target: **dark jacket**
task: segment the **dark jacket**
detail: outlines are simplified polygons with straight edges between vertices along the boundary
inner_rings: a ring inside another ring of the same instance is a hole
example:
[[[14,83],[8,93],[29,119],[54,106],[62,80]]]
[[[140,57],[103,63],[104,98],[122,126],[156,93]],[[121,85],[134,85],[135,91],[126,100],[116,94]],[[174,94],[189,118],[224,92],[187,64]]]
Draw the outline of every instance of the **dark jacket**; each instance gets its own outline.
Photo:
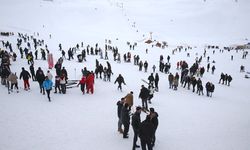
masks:
[[[141,126],[139,132],[139,136],[141,139],[142,140],[147,141],[151,141],[153,136],[154,131],[154,127],[153,123],[146,119],[146,120],[141,123]]]
[[[132,126],[135,132],[139,132],[141,121],[140,117],[140,113],[139,112],[135,112],[132,117]]]
[[[151,122],[152,122],[154,126],[154,130],[156,130],[158,126],[159,123],[158,118],[158,113],[157,112],[153,112],[155,113],[151,114]]]
[[[36,78],[39,83],[41,83],[45,80],[45,76],[43,71],[40,69],[39,68],[36,72]]]
[[[27,80],[31,77],[29,72],[25,70],[22,70],[21,74],[20,75],[20,79],[23,78],[23,80]]]
[[[117,115],[119,119],[121,117],[121,113],[123,105],[123,102],[119,101],[117,103]]]
[[[140,92],[139,97],[140,98],[144,99],[148,98],[149,94],[149,90],[147,88],[143,87]]]
[[[153,75],[150,75],[148,78],[149,82],[153,82],[155,80]]]
[[[118,82],[118,84],[124,83],[125,85],[124,79],[120,74],[115,81],[115,83]]]
[[[129,111],[127,107],[123,106],[121,112],[121,120],[123,124],[130,124],[130,120]]]
[[[159,75],[157,73],[155,76],[155,82],[159,82]]]

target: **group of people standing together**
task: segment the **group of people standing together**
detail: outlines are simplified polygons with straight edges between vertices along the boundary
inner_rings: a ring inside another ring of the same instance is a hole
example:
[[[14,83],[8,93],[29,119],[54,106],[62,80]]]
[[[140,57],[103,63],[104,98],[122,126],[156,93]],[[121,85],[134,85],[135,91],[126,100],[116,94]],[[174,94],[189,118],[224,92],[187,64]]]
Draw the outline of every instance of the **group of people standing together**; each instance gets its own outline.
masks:
[[[128,134],[130,125],[132,126],[134,134],[132,150],[134,150],[141,147],[143,149],[141,150],[146,150],[147,146],[148,150],[152,150],[154,145],[155,145],[155,139],[156,139],[155,135],[158,125],[158,114],[159,113],[155,112],[154,108],[150,108],[149,111],[145,111],[139,106],[137,106],[135,112],[131,114],[131,108],[133,104],[131,104],[131,98],[133,98],[133,92],[131,91],[130,93],[117,102],[117,106],[118,124],[118,132],[120,132],[123,136],[124,139],[128,138]],[[146,119],[143,121],[141,121],[141,113],[142,111],[146,113]],[[140,139],[140,145],[142,146],[137,145],[138,136]],[[123,125],[124,129],[121,129]]]

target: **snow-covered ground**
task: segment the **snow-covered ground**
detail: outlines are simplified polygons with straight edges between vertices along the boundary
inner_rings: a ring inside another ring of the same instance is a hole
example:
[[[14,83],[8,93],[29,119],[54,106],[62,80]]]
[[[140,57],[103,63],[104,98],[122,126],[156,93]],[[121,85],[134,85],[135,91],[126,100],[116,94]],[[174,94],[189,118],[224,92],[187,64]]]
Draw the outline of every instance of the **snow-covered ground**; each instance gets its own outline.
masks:
[[[92,47],[97,43],[104,49],[105,39],[110,39],[113,46],[117,46],[121,55],[129,51],[133,55],[140,55],[141,60],[149,62],[149,73],[139,72],[138,67],[130,63],[117,63],[113,61],[111,52],[109,52],[109,58],[114,74],[110,83],[97,79],[95,83],[95,93],[91,95],[82,95],[79,88],[69,89],[66,95],[52,94],[52,103],[48,102],[47,98],[39,93],[39,87],[37,82],[31,82],[31,92],[22,91],[8,95],[6,87],[0,86],[0,150],[76,150],[80,149],[93,150],[107,149],[112,150],[127,150],[132,148],[133,132],[130,127],[129,139],[123,139],[121,134],[117,132],[116,102],[130,91],[134,91],[134,106],[141,105],[141,101],[138,97],[140,88],[143,83],[140,79],[147,79],[152,70],[152,65],[156,64],[158,72],[159,55],[163,55],[165,60],[168,54],[170,57],[172,74],[179,71],[175,69],[177,61],[186,60],[190,65],[194,62],[196,57],[203,55],[204,46],[208,44],[214,45],[225,46],[236,44],[247,44],[250,34],[249,28],[250,1],[246,0],[221,0],[177,0],[173,1],[167,0],[57,0],[50,1],[34,0],[20,1],[16,0],[1,1],[0,31],[21,32],[30,35],[40,32],[39,38],[44,39],[54,56],[55,61],[61,56],[58,46],[60,42],[65,50],[83,41],[85,48],[89,43]],[[157,139],[155,149],[166,150],[248,150],[250,145],[250,108],[249,96],[250,80],[243,78],[245,74],[239,72],[240,65],[244,65],[247,71],[250,71],[250,63],[249,56],[245,59],[241,59],[243,52],[227,51],[220,53],[218,49],[213,55],[211,50],[206,49],[211,61],[215,60],[216,71],[214,75],[206,72],[202,80],[204,86],[207,81],[215,83],[215,91],[212,98],[201,96],[181,87],[176,91],[168,89],[167,74],[160,73],[159,92],[155,93],[151,106],[159,113],[159,127],[156,134]],[[80,79],[81,75],[80,70],[84,67],[94,71],[96,58],[106,67],[106,61],[94,56],[87,55],[87,62],[79,63],[75,60],[71,61],[64,61],[63,65],[68,70],[70,79]],[[18,55],[17,62],[11,62],[11,70],[19,75],[22,66],[28,69],[27,61],[20,58],[19,51],[15,48],[17,35],[6,38],[0,35],[0,40],[9,40]],[[154,40],[168,42],[169,48],[161,49],[144,44],[143,40],[149,37],[151,31]],[[218,84],[221,71],[230,74],[233,79],[230,87]],[[122,92],[118,91],[114,81],[118,74],[122,74],[127,84]],[[187,52],[176,52],[173,56],[171,51],[179,45],[196,47],[189,51],[191,57],[186,57]],[[41,67],[45,72],[48,68],[47,62],[40,60],[35,60],[35,69]],[[127,41],[139,43],[134,51],[128,49]],[[206,67],[207,63],[205,57],[200,65]],[[230,61],[231,55],[234,55],[234,60]],[[18,86],[23,87],[21,79]],[[50,70],[55,76],[55,69]],[[149,51],[147,55],[145,51],[147,47]],[[145,114],[140,116],[144,120]],[[53,35],[51,40],[49,34]]]

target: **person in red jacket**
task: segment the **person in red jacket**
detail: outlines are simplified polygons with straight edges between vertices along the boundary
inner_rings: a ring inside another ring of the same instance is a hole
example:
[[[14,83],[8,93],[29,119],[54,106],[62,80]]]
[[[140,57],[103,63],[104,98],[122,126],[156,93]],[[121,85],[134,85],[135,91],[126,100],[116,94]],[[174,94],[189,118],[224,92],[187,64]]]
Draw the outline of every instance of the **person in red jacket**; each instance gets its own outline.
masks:
[[[81,85],[81,90],[84,95],[85,93],[85,87],[86,81],[86,77],[83,75],[78,85],[78,86]]]
[[[95,79],[94,74],[92,70],[91,72],[87,77],[86,82],[87,92],[88,94],[90,90],[91,94],[95,93],[94,92],[94,77]]]

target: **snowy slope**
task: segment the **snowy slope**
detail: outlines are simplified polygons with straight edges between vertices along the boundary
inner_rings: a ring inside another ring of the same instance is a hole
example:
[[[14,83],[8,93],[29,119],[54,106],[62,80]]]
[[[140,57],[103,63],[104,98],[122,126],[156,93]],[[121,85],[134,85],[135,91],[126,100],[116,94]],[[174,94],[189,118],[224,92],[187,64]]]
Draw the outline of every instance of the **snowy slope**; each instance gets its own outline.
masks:
[[[209,0],[205,3],[201,0],[178,0],[172,1],[160,0],[156,2],[152,0],[136,0],[132,1],[126,0],[56,0],[51,1],[33,0],[20,1],[16,0],[1,1],[0,10],[5,13],[0,14],[0,31],[22,32],[31,35],[38,31],[48,45],[49,50],[53,53],[55,61],[61,56],[58,46],[60,42],[65,50],[83,41],[85,48],[89,43],[92,47],[96,42],[104,49],[105,39],[111,39],[113,45],[118,47],[122,55],[130,50],[126,42],[138,42],[138,46],[134,51],[130,51],[132,55],[139,54],[142,60],[149,62],[149,73],[139,72],[138,67],[130,63],[117,63],[112,60],[112,52],[108,53],[114,74],[110,83],[97,79],[95,83],[95,93],[91,95],[82,95],[79,88],[69,89],[66,95],[52,94],[52,102],[48,103],[47,98],[39,93],[38,83],[31,81],[31,92],[22,91],[8,95],[6,87],[0,86],[0,150],[59,150],[80,149],[95,150],[104,149],[115,150],[119,149],[123,150],[132,149],[133,131],[130,127],[129,139],[123,139],[117,130],[116,102],[132,90],[134,94],[135,106],[142,104],[138,98],[140,87],[143,83],[140,79],[147,79],[154,63],[158,68],[158,61],[161,53],[166,60],[167,55],[171,55],[171,73],[179,72],[175,68],[177,61],[185,60],[190,64],[203,54],[204,45],[209,44],[227,45],[236,44],[246,44],[250,34],[248,28],[250,23],[247,19],[250,13],[249,0],[239,0],[238,4],[233,1],[219,0]],[[239,66],[243,65],[250,71],[250,63],[249,56],[245,59],[241,59],[242,51],[237,53],[234,51],[221,53],[217,50],[213,56],[212,50],[206,50],[211,60],[215,60],[216,70],[214,75],[206,72],[202,80],[204,86],[207,81],[212,81],[215,85],[215,92],[212,98],[198,95],[181,87],[176,91],[168,89],[167,75],[160,72],[159,92],[155,94],[151,107],[154,107],[159,114],[160,125],[156,134],[157,139],[155,149],[186,150],[236,150],[248,150],[250,135],[250,107],[249,96],[250,80],[243,78],[244,74],[239,72]],[[78,79],[82,76],[80,70],[84,67],[94,71],[95,61],[100,56],[87,56],[87,62],[79,63],[75,60],[67,61],[63,64],[68,71],[71,79]],[[141,41],[149,36],[149,32],[153,32],[153,39],[168,42],[170,47],[166,49],[152,48]],[[218,84],[220,72],[231,74],[233,81],[230,87]],[[11,69],[19,74],[22,66],[28,69],[27,62],[18,55],[17,62],[12,62]],[[187,52],[181,51],[172,56],[172,50],[181,44],[194,46],[198,47],[188,51],[191,57],[186,57]],[[117,91],[117,85],[112,84],[118,74],[122,74],[127,84],[122,92]],[[35,68],[41,67],[46,72],[48,63],[38,59],[35,63]],[[0,36],[0,40],[10,40],[15,46],[17,36],[8,38]],[[201,64],[206,67],[207,63],[204,58]],[[107,61],[99,60],[105,67]],[[149,54],[145,53],[145,48],[149,48]],[[234,61],[230,60],[231,55],[234,55]],[[18,86],[23,87],[21,79]],[[50,71],[55,75],[55,69]],[[144,120],[145,114],[140,117]],[[49,34],[53,35],[51,40]],[[135,27],[131,26],[135,23]]]

